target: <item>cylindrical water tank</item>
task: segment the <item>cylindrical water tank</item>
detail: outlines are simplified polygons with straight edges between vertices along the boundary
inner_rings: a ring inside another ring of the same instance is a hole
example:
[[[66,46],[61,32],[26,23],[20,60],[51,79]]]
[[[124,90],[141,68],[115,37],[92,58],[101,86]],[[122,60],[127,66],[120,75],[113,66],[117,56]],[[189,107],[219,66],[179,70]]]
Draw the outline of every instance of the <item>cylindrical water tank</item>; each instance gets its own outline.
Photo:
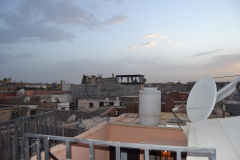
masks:
[[[159,125],[160,123],[161,104],[161,92],[154,87],[147,87],[142,90],[140,90],[139,95],[139,116],[140,124],[145,125]]]

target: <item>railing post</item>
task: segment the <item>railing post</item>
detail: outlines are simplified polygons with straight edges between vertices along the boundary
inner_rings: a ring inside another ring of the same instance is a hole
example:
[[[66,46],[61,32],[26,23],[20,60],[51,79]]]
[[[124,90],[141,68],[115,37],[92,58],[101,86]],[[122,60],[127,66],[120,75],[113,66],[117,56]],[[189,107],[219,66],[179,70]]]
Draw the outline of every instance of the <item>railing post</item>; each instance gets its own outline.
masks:
[[[116,151],[116,160],[120,160],[120,147],[118,146],[115,147]]]
[[[0,124],[0,160],[4,159],[3,158],[2,149],[2,129],[1,131],[2,126]]]
[[[56,110],[52,111],[54,112],[54,120],[53,125],[54,123],[53,129],[54,127],[53,131],[54,131],[53,135],[57,135],[57,115]]]
[[[24,150],[25,150],[24,160],[29,160],[30,159],[29,156],[30,156],[29,153],[29,137],[25,137],[24,140],[25,138],[25,146]]]
[[[41,115],[39,116],[40,122],[40,128],[41,132],[39,133],[44,134],[43,121],[43,116]]]
[[[34,116],[34,130],[37,135],[37,116]]]
[[[49,142],[48,138],[44,138],[44,148],[45,156],[45,160],[49,160]]]
[[[69,141],[64,142],[66,143],[66,160],[70,160],[71,158],[71,146]]]
[[[30,133],[31,133],[31,126],[30,117],[27,117],[27,132]]]
[[[15,146],[14,144],[15,149],[14,152],[15,150],[15,155],[14,153],[16,160],[20,159],[19,158],[18,145],[18,121],[15,121],[14,126],[14,132]]]
[[[10,139],[11,141],[10,137],[11,139],[10,135],[11,137],[10,132],[10,123],[7,123],[7,136],[6,134],[7,138],[7,144],[6,142],[7,148],[7,158],[11,159],[11,144]]]
[[[88,156],[90,156],[90,160],[94,160],[95,158],[94,145],[95,144],[91,143],[89,145],[90,150],[88,151],[90,151],[90,155]]]
[[[16,158],[16,152],[17,154],[16,149],[15,143],[16,141],[15,137],[13,137],[11,142],[12,146],[12,154],[11,158],[14,160],[18,160]]]
[[[36,148],[37,160],[41,160],[41,156],[40,143],[40,139],[37,139],[36,142]]]
[[[211,152],[210,155],[209,159],[212,160],[216,160],[216,149],[215,152]]]
[[[45,133],[44,134],[48,135],[48,124],[46,123],[48,123],[47,119],[47,115],[45,115],[44,120],[44,129]]]
[[[22,139],[22,143],[21,152],[22,158],[24,158],[24,154],[25,142],[25,138],[24,133],[25,131],[24,126],[25,128],[24,118],[22,118],[21,121],[21,125]]]
[[[52,111],[49,121],[50,127],[50,134],[53,135],[54,135],[54,130],[53,126],[54,126],[53,122],[54,116],[54,111]]]
[[[176,154],[177,157],[176,158],[177,160],[181,160],[181,152],[179,151],[177,151],[177,156]]]
[[[144,160],[149,160],[149,149],[145,149],[144,152],[144,158],[145,156]]]

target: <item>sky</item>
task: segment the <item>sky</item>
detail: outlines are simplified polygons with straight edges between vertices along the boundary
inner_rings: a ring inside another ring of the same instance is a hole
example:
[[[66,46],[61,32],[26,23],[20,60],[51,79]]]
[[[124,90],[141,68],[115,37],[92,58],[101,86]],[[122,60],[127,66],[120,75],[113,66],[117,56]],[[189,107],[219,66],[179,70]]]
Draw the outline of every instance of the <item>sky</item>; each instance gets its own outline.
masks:
[[[72,83],[80,83],[83,74],[90,75],[97,75],[101,74],[105,77],[120,74],[144,74],[148,82],[183,82],[194,81],[206,76],[220,76],[240,74],[240,0],[235,0],[1,0],[0,5],[0,79],[10,77],[15,81],[38,82],[51,82],[63,80]]]

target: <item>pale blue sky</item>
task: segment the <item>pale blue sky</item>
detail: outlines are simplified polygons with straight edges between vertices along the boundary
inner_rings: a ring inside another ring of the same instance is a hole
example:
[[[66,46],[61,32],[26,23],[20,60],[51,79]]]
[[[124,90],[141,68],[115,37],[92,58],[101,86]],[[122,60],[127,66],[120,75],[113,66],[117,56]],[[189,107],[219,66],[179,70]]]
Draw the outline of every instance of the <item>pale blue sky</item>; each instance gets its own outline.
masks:
[[[149,82],[184,81],[196,80],[204,76],[220,76],[228,74],[239,74],[240,58],[240,0],[234,0],[50,0],[1,0],[0,6],[0,79],[7,77],[17,80],[40,82],[48,82],[64,80],[71,82],[79,82],[83,74],[102,74],[106,76],[113,74],[144,74]]]

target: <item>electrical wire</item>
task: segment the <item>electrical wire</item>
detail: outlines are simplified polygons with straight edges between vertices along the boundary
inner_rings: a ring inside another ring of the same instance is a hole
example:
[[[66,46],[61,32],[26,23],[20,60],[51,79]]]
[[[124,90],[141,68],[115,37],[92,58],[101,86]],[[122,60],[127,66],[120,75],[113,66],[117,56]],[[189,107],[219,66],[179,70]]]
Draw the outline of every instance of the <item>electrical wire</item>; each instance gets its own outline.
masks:
[[[213,79],[223,78],[234,77],[240,76],[240,75],[230,75],[226,76],[216,77],[213,77]]]

